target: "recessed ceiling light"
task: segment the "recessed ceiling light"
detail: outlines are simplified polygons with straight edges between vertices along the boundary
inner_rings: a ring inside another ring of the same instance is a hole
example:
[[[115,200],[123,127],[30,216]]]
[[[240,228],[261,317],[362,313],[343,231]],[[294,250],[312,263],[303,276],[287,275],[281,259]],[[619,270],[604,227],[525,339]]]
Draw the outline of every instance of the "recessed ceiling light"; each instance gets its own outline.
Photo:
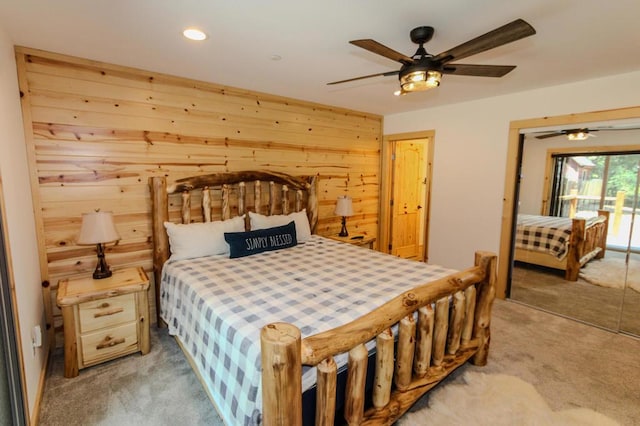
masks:
[[[208,37],[207,36],[204,32],[198,29],[194,28],[188,28],[183,31],[184,38],[185,37],[191,40],[200,41],[204,40]]]

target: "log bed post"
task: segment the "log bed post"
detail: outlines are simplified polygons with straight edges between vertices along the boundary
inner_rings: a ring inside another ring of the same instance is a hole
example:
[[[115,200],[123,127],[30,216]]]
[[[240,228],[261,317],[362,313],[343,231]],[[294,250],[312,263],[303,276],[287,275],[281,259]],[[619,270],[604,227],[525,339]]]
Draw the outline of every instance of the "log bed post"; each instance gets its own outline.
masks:
[[[275,213],[276,199],[276,193],[275,182],[271,181],[269,183],[269,204],[268,215],[274,215]]]
[[[421,307],[418,311],[418,325],[416,338],[415,355],[414,363],[413,364],[416,377],[420,378],[426,375],[430,366],[433,343],[433,338],[435,315],[434,311],[431,305]]]
[[[293,325],[285,323],[276,323],[265,326],[261,331],[262,392],[263,400],[262,421],[264,425],[285,425],[297,426],[302,424],[302,387],[301,380],[302,376],[301,359],[301,334],[299,329]]]
[[[394,336],[390,327],[381,333],[376,338],[376,366],[372,399],[373,406],[380,409],[384,407],[389,403],[393,376],[394,344]]]
[[[151,177],[149,181],[153,214],[152,215],[153,245],[153,273],[155,285],[155,298],[157,323],[158,327],[166,326],[160,316],[160,296],[159,285],[161,278],[161,270],[162,266],[169,256],[169,244],[168,237],[164,228],[164,222],[168,220],[168,202],[165,177]]]
[[[230,190],[229,185],[223,183],[221,191],[221,208],[222,212],[221,214],[222,220],[227,220],[231,217],[230,206],[229,202]]]
[[[581,266],[581,258],[584,251],[586,219],[578,219],[574,218],[572,221],[572,229],[569,244],[571,248],[567,256],[567,265],[565,273],[565,279],[568,281],[576,281],[578,277]]]
[[[345,390],[344,416],[348,425],[358,425],[362,423],[365,405],[365,386],[368,357],[368,352],[364,344],[360,344],[349,351],[348,356],[347,379]]]
[[[306,208],[310,226],[311,232],[315,234],[318,220],[318,209],[317,186],[317,176],[314,175],[310,177],[307,198],[307,206]]]
[[[284,215],[288,215],[289,213],[289,204],[288,193],[289,189],[287,185],[282,185],[282,214]]]
[[[189,191],[183,191],[182,196],[182,206],[181,215],[183,224],[187,224],[191,223],[191,195]]]
[[[257,179],[254,183],[254,209],[255,213],[261,214],[262,212],[262,204],[261,181]]]
[[[408,315],[400,321],[398,331],[398,338],[396,360],[394,376],[394,380],[397,389],[403,391],[407,389],[411,383],[413,368],[413,362],[415,351],[415,346],[416,324],[413,315]]]
[[[325,410],[316,410],[315,417],[315,426],[334,426],[336,398],[335,398],[337,382],[337,366],[332,356],[324,360],[317,365],[317,390],[316,407],[325,407]]]
[[[203,216],[204,222],[211,222],[211,201],[209,188],[206,185],[202,190],[202,204]]]
[[[440,366],[444,359],[446,343],[448,331],[449,313],[449,307],[450,307],[448,298],[446,296],[436,301],[433,343],[432,356],[432,362],[433,366]]]
[[[245,214],[246,196],[246,186],[245,182],[239,182],[238,185],[238,200],[237,198],[238,206],[238,216]]]
[[[479,366],[486,366],[490,340],[490,328],[491,312],[496,290],[497,274],[497,257],[491,253],[478,251],[475,256],[475,265],[483,268],[485,275],[484,279],[478,284],[477,297],[474,326],[474,336],[479,342],[479,346],[477,351],[472,358],[472,364]]]
[[[602,227],[602,233],[598,236],[600,236],[597,246],[601,248],[600,252],[596,256],[597,259],[604,258],[606,250],[606,245],[608,233],[608,227],[610,215],[610,212],[605,210],[598,210],[599,216],[604,216],[606,220],[605,221]]]

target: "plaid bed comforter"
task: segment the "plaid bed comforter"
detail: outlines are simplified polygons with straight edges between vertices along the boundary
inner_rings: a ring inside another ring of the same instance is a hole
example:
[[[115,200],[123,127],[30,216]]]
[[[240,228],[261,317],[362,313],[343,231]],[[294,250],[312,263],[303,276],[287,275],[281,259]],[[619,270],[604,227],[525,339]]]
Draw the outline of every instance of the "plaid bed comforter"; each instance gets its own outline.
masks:
[[[572,226],[572,219],[563,217],[543,216],[519,214],[517,218],[516,236],[515,247],[523,249],[545,252],[554,256],[561,261],[567,254]]]
[[[378,307],[395,296],[416,285],[435,280],[455,271],[404,259],[315,236],[308,241],[291,248],[235,259],[216,256],[166,263],[163,270],[161,288],[161,315],[169,326],[169,333],[177,336],[196,364],[223,419],[228,425],[261,424],[261,390],[260,329],[268,323],[280,321],[293,323],[301,330],[303,338],[344,324]],[[303,372],[303,392],[315,384],[315,369],[305,368]],[[346,363],[346,354],[336,359],[339,368]]]

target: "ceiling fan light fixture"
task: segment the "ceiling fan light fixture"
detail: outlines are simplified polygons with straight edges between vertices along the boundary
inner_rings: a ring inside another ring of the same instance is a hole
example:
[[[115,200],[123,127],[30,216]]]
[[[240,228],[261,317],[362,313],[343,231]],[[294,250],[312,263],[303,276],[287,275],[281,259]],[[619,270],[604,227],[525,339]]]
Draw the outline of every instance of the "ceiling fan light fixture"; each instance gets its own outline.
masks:
[[[588,130],[581,130],[573,132],[567,133],[567,139],[570,141],[583,141],[587,139],[590,135]]]
[[[400,75],[400,83],[402,91],[405,92],[422,91],[431,89],[439,86],[441,81],[442,73],[436,70],[424,70],[416,70]]]

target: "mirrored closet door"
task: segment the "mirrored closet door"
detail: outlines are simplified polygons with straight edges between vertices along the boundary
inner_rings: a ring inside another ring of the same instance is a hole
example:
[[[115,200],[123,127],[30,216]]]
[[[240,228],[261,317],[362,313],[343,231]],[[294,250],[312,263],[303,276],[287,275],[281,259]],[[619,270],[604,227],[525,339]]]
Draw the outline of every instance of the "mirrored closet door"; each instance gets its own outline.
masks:
[[[515,252],[511,275],[510,298],[529,305],[611,330],[640,335],[640,220],[636,219],[640,173],[640,123],[606,122],[578,129],[567,127],[539,129],[528,129],[521,135],[522,151],[516,205],[517,221],[512,238]],[[571,234],[584,235],[574,230],[576,225],[586,227],[584,241],[574,241],[572,245],[581,247],[579,254],[570,251],[562,253],[563,241],[571,241]],[[580,262],[577,267],[569,261],[567,257]]]
[[[14,308],[12,302],[12,294],[9,284],[8,256],[5,243],[4,216],[3,207],[2,186],[0,181],[0,426],[11,425],[25,425],[28,421],[26,414],[25,403],[21,381],[22,377],[20,369],[18,342],[15,331],[15,325]]]

